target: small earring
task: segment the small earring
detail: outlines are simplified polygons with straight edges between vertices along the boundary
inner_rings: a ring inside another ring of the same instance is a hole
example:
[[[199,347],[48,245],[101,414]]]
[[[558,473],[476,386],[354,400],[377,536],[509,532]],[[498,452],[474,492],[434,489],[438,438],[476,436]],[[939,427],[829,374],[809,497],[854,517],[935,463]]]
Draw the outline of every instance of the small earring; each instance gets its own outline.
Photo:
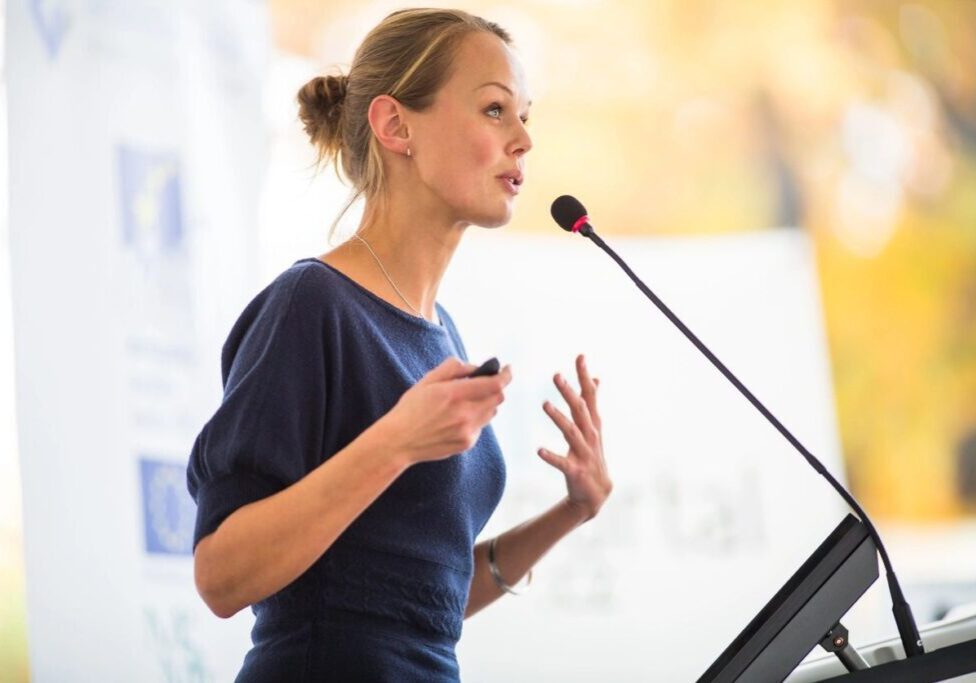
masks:
[[[411,157],[412,156],[411,151],[409,147],[407,147],[406,155],[407,157]]]

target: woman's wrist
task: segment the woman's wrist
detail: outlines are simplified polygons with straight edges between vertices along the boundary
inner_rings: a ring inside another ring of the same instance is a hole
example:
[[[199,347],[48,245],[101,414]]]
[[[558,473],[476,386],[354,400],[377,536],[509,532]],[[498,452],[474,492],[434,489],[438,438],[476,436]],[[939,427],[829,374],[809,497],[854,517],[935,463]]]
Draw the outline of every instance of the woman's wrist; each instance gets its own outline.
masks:
[[[567,514],[575,519],[577,526],[581,525],[595,517],[595,513],[583,505],[573,501],[568,495],[559,503],[567,510]]]
[[[413,465],[416,461],[398,439],[396,431],[384,416],[364,431],[359,438],[364,440],[369,449],[377,453],[383,460],[387,461],[401,473]]]

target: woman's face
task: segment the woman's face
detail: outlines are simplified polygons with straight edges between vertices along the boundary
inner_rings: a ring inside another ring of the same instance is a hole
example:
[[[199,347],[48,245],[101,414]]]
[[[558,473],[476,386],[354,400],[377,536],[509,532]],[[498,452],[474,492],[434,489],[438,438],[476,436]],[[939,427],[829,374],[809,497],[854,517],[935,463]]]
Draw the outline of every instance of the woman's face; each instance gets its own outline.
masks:
[[[531,102],[526,92],[524,74],[514,56],[496,35],[477,31],[464,38],[454,62],[453,73],[435,96],[433,104],[423,112],[412,112],[409,117],[413,158],[420,181],[432,201],[444,204],[452,222],[462,222],[489,227],[504,225],[510,220],[515,196],[523,178],[524,156],[533,145],[525,127]],[[505,179],[514,176],[515,182]]]

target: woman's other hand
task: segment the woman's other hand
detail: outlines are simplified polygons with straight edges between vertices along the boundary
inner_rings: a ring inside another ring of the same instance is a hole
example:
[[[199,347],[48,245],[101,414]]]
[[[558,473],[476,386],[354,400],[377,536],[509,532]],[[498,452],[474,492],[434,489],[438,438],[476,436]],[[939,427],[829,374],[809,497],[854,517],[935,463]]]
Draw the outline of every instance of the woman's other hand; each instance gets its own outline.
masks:
[[[591,377],[582,354],[575,359],[581,393],[577,395],[565,379],[558,373],[552,379],[569,407],[572,421],[547,400],[542,408],[564,435],[569,448],[565,455],[559,455],[545,448],[540,448],[537,452],[540,458],[561,472],[565,476],[568,493],[568,502],[579,509],[585,520],[592,519],[598,512],[612,491],[612,483],[609,477],[604,457],[602,441],[602,425],[597,406],[597,392],[599,380]]]

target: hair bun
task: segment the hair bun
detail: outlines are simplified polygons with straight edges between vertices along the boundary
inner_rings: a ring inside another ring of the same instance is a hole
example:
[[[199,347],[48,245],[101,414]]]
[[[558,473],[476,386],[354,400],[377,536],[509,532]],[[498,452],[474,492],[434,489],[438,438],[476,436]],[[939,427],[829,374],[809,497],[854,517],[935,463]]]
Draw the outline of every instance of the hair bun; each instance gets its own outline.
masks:
[[[348,75],[329,75],[316,79],[322,91],[322,97],[326,99],[334,106],[339,106],[344,101],[348,84]]]
[[[329,149],[337,146],[339,133],[339,121],[348,86],[348,75],[330,75],[314,77],[300,89],[297,96],[300,107],[299,116],[313,144],[320,144]]]

